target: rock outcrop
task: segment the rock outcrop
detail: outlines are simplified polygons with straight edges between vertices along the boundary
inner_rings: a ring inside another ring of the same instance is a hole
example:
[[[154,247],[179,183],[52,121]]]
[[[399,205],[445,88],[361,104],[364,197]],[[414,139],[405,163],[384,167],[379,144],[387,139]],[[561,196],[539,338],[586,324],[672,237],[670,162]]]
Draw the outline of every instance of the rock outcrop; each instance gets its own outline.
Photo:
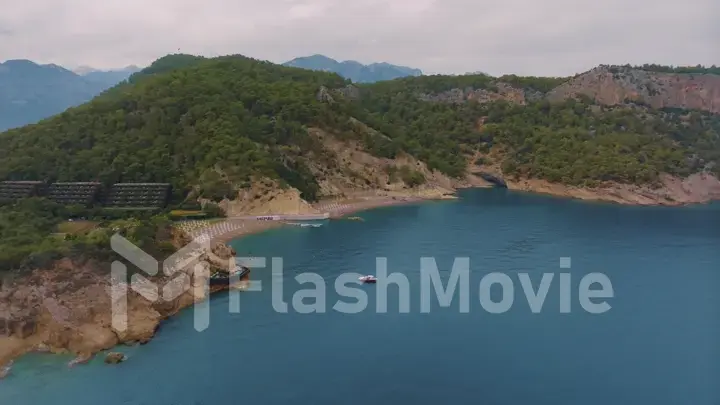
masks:
[[[224,288],[213,286],[209,292],[204,288],[211,269],[227,268],[236,253],[228,246],[216,245],[208,251],[202,252],[197,258],[197,262],[207,270],[198,274],[193,266],[188,266],[169,276],[162,274],[149,278],[155,285],[166,286],[178,279],[189,280],[181,295],[167,301],[160,299],[151,302],[133,289],[111,281],[108,264],[91,260],[67,258],[57,261],[50,267],[34,270],[20,277],[4,280],[0,292],[0,367],[16,357],[31,351],[48,351],[54,353],[74,353],[77,357],[73,364],[84,362],[97,352],[111,348],[121,343],[145,343],[152,339],[161,321],[173,315],[183,308],[207,298],[207,293]],[[116,287],[127,292],[127,328],[121,331],[113,327],[113,296],[111,292]],[[188,240],[176,235],[175,242],[179,247]]]
[[[351,198],[372,195],[403,196],[423,198],[444,198],[453,194],[457,188],[477,186],[485,188],[489,184],[477,176],[470,175],[462,179],[451,178],[435,170],[429,169],[425,163],[409,155],[401,153],[394,159],[376,157],[366,152],[358,142],[344,141],[318,128],[312,128],[308,131],[312,137],[320,141],[325,149],[325,155],[332,157],[332,162],[311,163],[310,169],[318,180],[322,196]],[[422,184],[411,187],[403,181],[401,176],[393,174],[401,170],[407,170],[420,174],[426,181]],[[365,130],[373,136],[382,137],[386,136],[366,126]],[[357,121],[355,125],[365,125]]]
[[[655,108],[662,108],[666,107],[701,110],[720,114],[720,75],[708,74],[683,74],[654,72],[633,68],[602,65],[587,72],[579,75],[549,92],[547,96],[550,101],[559,101],[582,94],[591,98],[600,104],[611,105],[621,104],[629,100],[637,102],[643,102]]]
[[[301,194],[298,190],[293,188],[281,187],[276,180],[268,179],[264,178],[253,181],[250,187],[239,190],[237,195],[234,200],[227,199],[220,202],[220,206],[226,212],[227,216],[259,215],[268,215],[281,213],[286,214],[319,214],[307,201],[302,198]]]
[[[523,105],[529,102],[540,100],[544,97],[543,93],[529,89],[522,89],[514,87],[509,84],[501,82],[497,82],[488,89],[475,89],[470,87],[463,89],[456,88],[443,92],[432,94],[425,93],[419,95],[420,99],[426,101],[453,103],[457,104],[469,101],[484,103],[503,100]]]
[[[359,88],[353,85],[348,85],[344,87],[336,90],[336,91],[344,97],[350,100],[355,100],[360,99],[361,95],[360,90]]]
[[[603,105],[616,105],[628,102],[644,103],[654,108],[671,108],[692,109],[720,113],[720,74],[670,73],[657,72],[624,66],[612,66],[602,65],[583,73],[579,74],[554,88],[545,94],[529,88],[518,88],[501,81],[495,81],[485,88],[457,88],[442,92],[420,94],[419,99],[426,101],[453,103],[461,103],[472,101],[483,103],[502,100],[522,105],[545,98],[553,103],[582,95],[586,96]]]
[[[576,187],[534,179],[507,181],[509,189],[587,200],[605,201],[629,205],[653,205],[676,206],[707,203],[711,201],[720,199],[720,180],[715,176],[705,173],[699,173],[684,179],[662,174],[660,184],[656,187],[612,183],[608,183],[599,187],[591,188]]]
[[[111,352],[106,355],[104,362],[107,364],[118,364],[125,361],[126,360],[126,356],[122,353],[116,352]]]
[[[326,87],[325,86],[321,86],[316,96],[317,100],[321,102],[324,102],[332,104],[335,101],[331,94],[330,90]]]

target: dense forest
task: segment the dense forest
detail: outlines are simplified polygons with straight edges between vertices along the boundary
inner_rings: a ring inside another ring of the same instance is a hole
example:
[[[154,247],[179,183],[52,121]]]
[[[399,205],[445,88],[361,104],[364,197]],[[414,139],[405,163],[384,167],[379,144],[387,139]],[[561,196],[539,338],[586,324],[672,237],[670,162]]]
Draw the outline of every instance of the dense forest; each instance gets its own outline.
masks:
[[[546,179],[550,181],[589,186],[605,181],[628,183],[652,183],[662,172],[683,176],[706,169],[718,171],[720,167],[711,163],[720,160],[720,117],[707,113],[673,110],[653,110],[640,103],[614,107],[598,106],[589,98],[570,99],[559,104],[541,100],[521,105],[505,102],[451,104],[424,102],[417,95],[428,90],[441,91],[458,86],[492,89],[494,81],[484,75],[471,75],[467,77],[428,77],[410,78],[363,87],[364,93],[358,103],[361,107],[353,113],[387,134],[404,149],[426,161],[432,167],[454,176],[464,173],[468,153],[472,151],[488,151],[495,148],[503,153],[502,167],[505,174]],[[527,89],[547,89],[563,79],[531,78],[511,78],[515,85]],[[477,121],[482,117],[484,123],[480,129]],[[403,82],[407,91],[402,91],[399,82]]]
[[[701,65],[680,67],[669,66],[654,64],[646,64],[639,66],[634,66],[634,68],[649,71],[667,73],[676,73],[699,74],[713,74],[720,75],[720,68],[714,65],[707,67]]]
[[[315,95],[320,85],[332,88],[346,85],[340,76],[284,67],[241,57],[227,57],[210,60],[198,60],[186,68],[179,68],[164,74],[139,74],[131,79],[132,83],[120,85],[85,105],[69,110],[49,121],[1,134],[3,147],[0,151],[0,178],[13,180],[42,179],[65,181],[140,182],[171,182],[176,190],[185,191],[205,178],[215,178],[212,172],[220,170],[236,183],[242,183],[255,174],[281,179],[303,191],[309,200],[315,197],[316,185],[305,169],[300,152],[315,148],[305,130],[308,125],[334,127],[340,124],[330,105],[318,102]],[[153,64],[151,71],[159,69]]]
[[[109,244],[111,236],[118,232],[136,245],[159,258],[174,251],[169,241],[169,219],[162,215],[90,222],[64,222],[68,219],[86,211],[83,207],[69,207],[53,203],[45,199],[32,198],[19,201],[11,205],[4,205],[0,211],[0,277],[6,271],[12,269],[24,269],[41,267],[60,257],[80,255],[84,258],[108,259],[114,255]]]

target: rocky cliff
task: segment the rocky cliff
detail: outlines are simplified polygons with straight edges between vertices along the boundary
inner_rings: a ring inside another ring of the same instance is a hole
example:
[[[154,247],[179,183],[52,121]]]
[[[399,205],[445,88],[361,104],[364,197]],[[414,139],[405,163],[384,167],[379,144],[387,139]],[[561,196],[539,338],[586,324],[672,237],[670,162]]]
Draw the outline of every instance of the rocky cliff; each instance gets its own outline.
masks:
[[[658,184],[652,185],[646,185],[624,184],[610,181],[602,183],[595,187],[581,187],[551,182],[541,179],[520,178],[503,173],[500,164],[496,163],[503,159],[499,153],[483,156],[481,160],[489,163],[478,165],[471,165],[468,170],[480,176],[490,176],[501,181],[510,190],[529,192],[590,201],[602,201],[628,205],[655,206],[678,206],[707,203],[716,200],[720,200],[720,179],[712,174],[704,172],[694,174],[684,178],[664,174],[660,175]],[[476,155],[475,160],[481,155]]]
[[[66,258],[56,261],[50,267],[36,269],[23,276],[4,280],[0,289],[0,368],[14,358],[31,351],[42,351],[56,353],[71,353],[78,356],[72,364],[85,361],[95,353],[123,343],[146,343],[153,337],[161,321],[190,305],[207,298],[205,288],[210,271],[227,269],[234,261],[235,251],[222,244],[217,244],[198,255],[198,261],[207,271],[199,273],[193,271],[193,266],[178,270],[186,274],[188,278],[179,278],[180,272],[168,276],[162,274],[148,279],[159,285],[166,285],[171,280],[182,280],[187,283],[181,295],[169,301],[159,300],[152,302],[130,289],[127,294],[127,329],[121,332],[113,328],[112,290],[108,264],[81,258]],[[186,236],[176,233],[172,242],[178,247],[186,246],[189,241]],[[213,286],[209,292],[219,289]]]
[[[720,181],[717,177],[707,174],[696,174],[684,179],[665,175],[661,176],[661,184],[656,187],[609,183],[594,188],[575,187],[534,179],[508,181],[508,188],[513,190],[530,192],[584,200],[613,202],[626,205],[665,206],[678,206],[707,203],[711,201],[720,199]]]
[[[438,93],[423,93],[419,95],[420,100],[427,101],[453,103],[461,103],[469,101],[484,103],[503,100],[522,105],[532,101],[536,101],[542,99],[544,95],[540,92],[532,89],[527,89],[517,88],[507,83],[499,81],[494,83],[488,88],[475,88],[469,87],[462,89],[457,88]]]
[[[655,108],[676,108],[701,110],[720,114],[720,75],[710,74],[695,74],[654,72],[628,67],[607,66],[603,65],[575,77],[549,92],[547,96],[550,101],[557,101],[580,94],[586,95],[601,104],[610,105],[620,104],[628,100],[643,102]]]
[[[482,87],[455,88],[440,92],[417,94],[421,100],[438,102],[457,103],[472,101],[483,103],[502,100],[522,105],[545,98],[550,101],[556,102],[581,95],[587,96],[602,105],[616,105],[628,102],[643,103],[655,108],[669,108],[690,109],[720,113],[720,75],[714,74],[657,72],[624,66],[612,66],[602,65],[589,71],[568,79],[545,93],[531,88],[525,88],[497,79]]]

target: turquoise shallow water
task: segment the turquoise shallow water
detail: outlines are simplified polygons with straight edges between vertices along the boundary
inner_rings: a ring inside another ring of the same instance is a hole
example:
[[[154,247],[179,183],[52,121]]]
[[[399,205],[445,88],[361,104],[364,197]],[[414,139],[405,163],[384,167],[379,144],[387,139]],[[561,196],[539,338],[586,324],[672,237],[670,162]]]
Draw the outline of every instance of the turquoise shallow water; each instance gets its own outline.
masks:
[[[117,367],[105,366],[99,358],[90,365],[67,369],[68,358],[35,355],[20,359],[9,378],[0,383],[0,404],[146,405],[188,405],[250,402],[260,404],[428,404],[449,403],[573,405],[642,404],[669,404],[720,405],[720,251],[720,205],[679,208],[645,208],[586,203],[496,190],[465,191],[461,200],[378,209],[361,214],[367,222],[336,221],[319,228],[281,229],[247,238],[233,244],[240,254],[284,257],[284,300],[291,302],[294,291],[307,287],[292,280],[297,273],[312,271],[322,275],[328,283],[327,314],[276,313],[271,305],[271,269],[253,271],[253,279],[263,281],[263,291],[242,293],[239,314],[228,313],[229,295],[212,298],[210,328],[201,333],[194,331],[191,309],[165,323],[154,341],[147,345],[121,349],[130,355],[129,361]],[[346,272],[375,273],[375,256],[387,256],[389,272],[404,272],[411,285],[411,313],[398,313],[397,289],[390,287],[388,313],[375,313],[376,286],[363,286],[371,303],[365,312],[344,315],[329,308],[340,298],[331,287],[337,275]],[[430,313],[420,313],[420,256],[434,256],[446,282],[454,257],[469,256],[471,272],[470,313],[460,313],[456,300],[449,309],[433,304]],[[570,272],[573,290],[571,314],[560,314],[557,274],[540,314],[531,313],[517,279],[517,273],[528,272],[536,287],[543,272]],[[516,284],[514,306],[505,314],[489,314],[479,305],[478,288],[480,277],[495,270],[509,274]],[[582,275],[600,271],[610,278],[615,292],[609,312],[595,316],[581,309],[576,293]],[[560,270],[559,257],[572,257],[572,270]]]

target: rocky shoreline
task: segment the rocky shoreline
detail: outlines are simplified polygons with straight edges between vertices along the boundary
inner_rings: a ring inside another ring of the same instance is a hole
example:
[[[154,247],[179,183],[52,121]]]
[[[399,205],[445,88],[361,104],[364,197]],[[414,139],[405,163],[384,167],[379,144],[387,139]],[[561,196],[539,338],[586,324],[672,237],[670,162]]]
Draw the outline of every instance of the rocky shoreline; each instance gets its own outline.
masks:
[[[28,274],[13,280],[4,280],[0,294],[0,335],[0,374],[7,375],[13,360],[29,352],[68,353],[76,356],[69,366],[87,362],[97,353],[122,344],[147,343],[153,338],[162,321],[176,314],[181,310],[207,298],[204,288],[207,280],[195,278],[189,269],[181,269],[189,276],[185,279],[189,284],[185,292],[173,300],[151,302],[134,291],[127,290],[127,330],[120,332],[113,328],[111,284],[107,264],[91,260],[65,258],[54,262],[52,267],[34,270]],[[210,249],[199,256],[198,262],[209,270],[227,268],[236,253],[223,243],[215,243]],[[170,280],[177,280],[181,273],[177,272],[170,277],[162,275],[148,278],[159,285],[165,285]],[[190,242],[185,236],[177,235],[175,242],[178,248]],[[227,286],[211,286],[209,293],[227,289]]]
[[[164,302],[150,302],[134,291],[128,291],[127,313],[127,330],[121,333],[112,328],[110,282],[106,264],[93,261],[65,258],[54,263],[51,268],[37,269],[18,279],[3,282],[0,292],[0,318],[6,322],[0,324],[0,378],[9,374],[13,361],[25,354],[32,352],[63,354],[71,353],[76,357],[67,365],[71,367],[88,362],[96,354],[122,344],[144,344],[151,340],[164,320],[176,314],[181,310],[207,298],[196,289],[204,285],[204,280],[191,279],[192,285],[188,291],[172,301]],[[212,236],[212,249],[201,256],[201,263],[218,268],[227,266],[227,260],[234,260],[235,253],[225,242],[281,226],[277,221],[252,221],[243,221],[243,227],[228,228],[225,232]],[[385,196],[348,201],[333,217],[338,218],[360,211],[390,205],[407,204],[429,199],[416,196],[398,196]],[[190,242],[190,236],[183,232],[178,232],[174,239],[174,244],[178,249]],[[161,286],[170,281],[165,276],[152,280]],[[227,288],[212,286],[210,294]],[[442,198],[433,194],[433,199]]]
[[[649,206],[681,206],[708,203],[715,200],[720,200],[720,180],[716,177],[709,174],[700,173],[682,179],[666,175],[660,176],[660,184],[656,187],[611,183],[596,188],[576,187],[534,179],[524,180],[506,181],[509,190],[528,192],[589,201],[599,201],[616,203],[626,205]]]

